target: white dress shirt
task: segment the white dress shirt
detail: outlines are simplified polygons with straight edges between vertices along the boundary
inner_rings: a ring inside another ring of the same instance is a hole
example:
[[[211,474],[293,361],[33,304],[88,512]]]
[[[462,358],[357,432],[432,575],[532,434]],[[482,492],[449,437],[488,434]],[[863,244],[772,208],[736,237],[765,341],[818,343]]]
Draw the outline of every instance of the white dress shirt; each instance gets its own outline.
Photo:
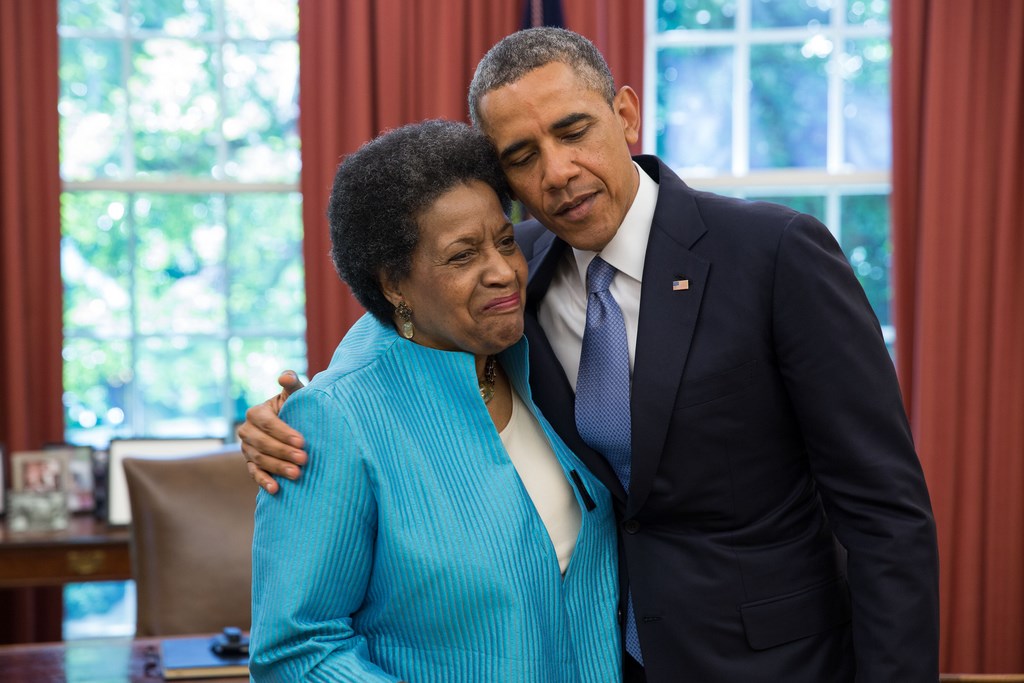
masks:
[[[639,189],[621,225],[613,238],[600,253],[601,257],[618,271],[609,290],[621,309],[625,323],[629,350],[631,374],[634,363],[640,307],[641,286],[647,245],[658,195],[658,185],[634,161],[639,177]],[[598,253],[570,248],[557,267],[547,291],[538,308],[538,319],[571,385],[575,391],[585,326],[587,299],[586,274],[589,264]]]

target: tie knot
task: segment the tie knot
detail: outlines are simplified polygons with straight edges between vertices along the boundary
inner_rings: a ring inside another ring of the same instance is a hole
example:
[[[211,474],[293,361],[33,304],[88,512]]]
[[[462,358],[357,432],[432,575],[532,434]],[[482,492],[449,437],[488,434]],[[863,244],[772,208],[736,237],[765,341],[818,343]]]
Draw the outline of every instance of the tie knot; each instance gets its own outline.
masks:
[[[587,280],[588,294],[591,294],[608,290],[613,279],[616,273],[616,269],[599,257],[595,257],[588,267],[587,274]]]

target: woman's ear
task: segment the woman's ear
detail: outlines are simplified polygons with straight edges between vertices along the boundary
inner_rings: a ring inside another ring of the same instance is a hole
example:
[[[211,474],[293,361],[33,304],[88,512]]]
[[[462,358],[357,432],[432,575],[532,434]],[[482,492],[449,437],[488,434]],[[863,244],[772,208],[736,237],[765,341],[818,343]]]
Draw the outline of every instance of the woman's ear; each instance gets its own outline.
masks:
[[[403,299],[399,285],[384,273],[382,271],[378,276],[382,293],[389,302],[396,308]]]

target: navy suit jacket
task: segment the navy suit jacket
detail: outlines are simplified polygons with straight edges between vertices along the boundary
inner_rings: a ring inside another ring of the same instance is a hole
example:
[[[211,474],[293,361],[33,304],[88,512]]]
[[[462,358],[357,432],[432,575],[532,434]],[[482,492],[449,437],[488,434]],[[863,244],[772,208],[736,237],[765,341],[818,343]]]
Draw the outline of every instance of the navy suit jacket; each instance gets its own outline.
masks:
[[[869,303],[832,234],[814,218],[777,205],[744,201],[692,190],[657,158],[644,155],[635,159],[660,187],[646,254],[631,397],[632,429],[632,486],[627,496],[606,461],[579,439],[573,419],[573,391],[537,320],[537,308],[567,245],[533,220],[517,225],[517,237],[530,266],[526,322],[534,397],[557,431],[609,488],[616,501],[620,534],[620,568],[632,593],[648,680],[653,683],[744,681],[825,683],[839,681],[934,683],[938,676],[938,554],[930,502],[891,361]],[[672,281],[688,279],[689,289],[674,291]]]

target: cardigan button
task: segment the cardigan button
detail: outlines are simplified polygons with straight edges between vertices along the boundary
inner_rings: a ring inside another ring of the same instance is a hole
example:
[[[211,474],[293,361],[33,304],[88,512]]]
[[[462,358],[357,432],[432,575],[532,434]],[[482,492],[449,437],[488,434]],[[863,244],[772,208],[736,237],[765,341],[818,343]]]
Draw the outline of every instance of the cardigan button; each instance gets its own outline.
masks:
[[[624,531],[629,534],[633,534],[637,533],[640,529],[640,523],[634,519],[624,521],[623,526]]]

